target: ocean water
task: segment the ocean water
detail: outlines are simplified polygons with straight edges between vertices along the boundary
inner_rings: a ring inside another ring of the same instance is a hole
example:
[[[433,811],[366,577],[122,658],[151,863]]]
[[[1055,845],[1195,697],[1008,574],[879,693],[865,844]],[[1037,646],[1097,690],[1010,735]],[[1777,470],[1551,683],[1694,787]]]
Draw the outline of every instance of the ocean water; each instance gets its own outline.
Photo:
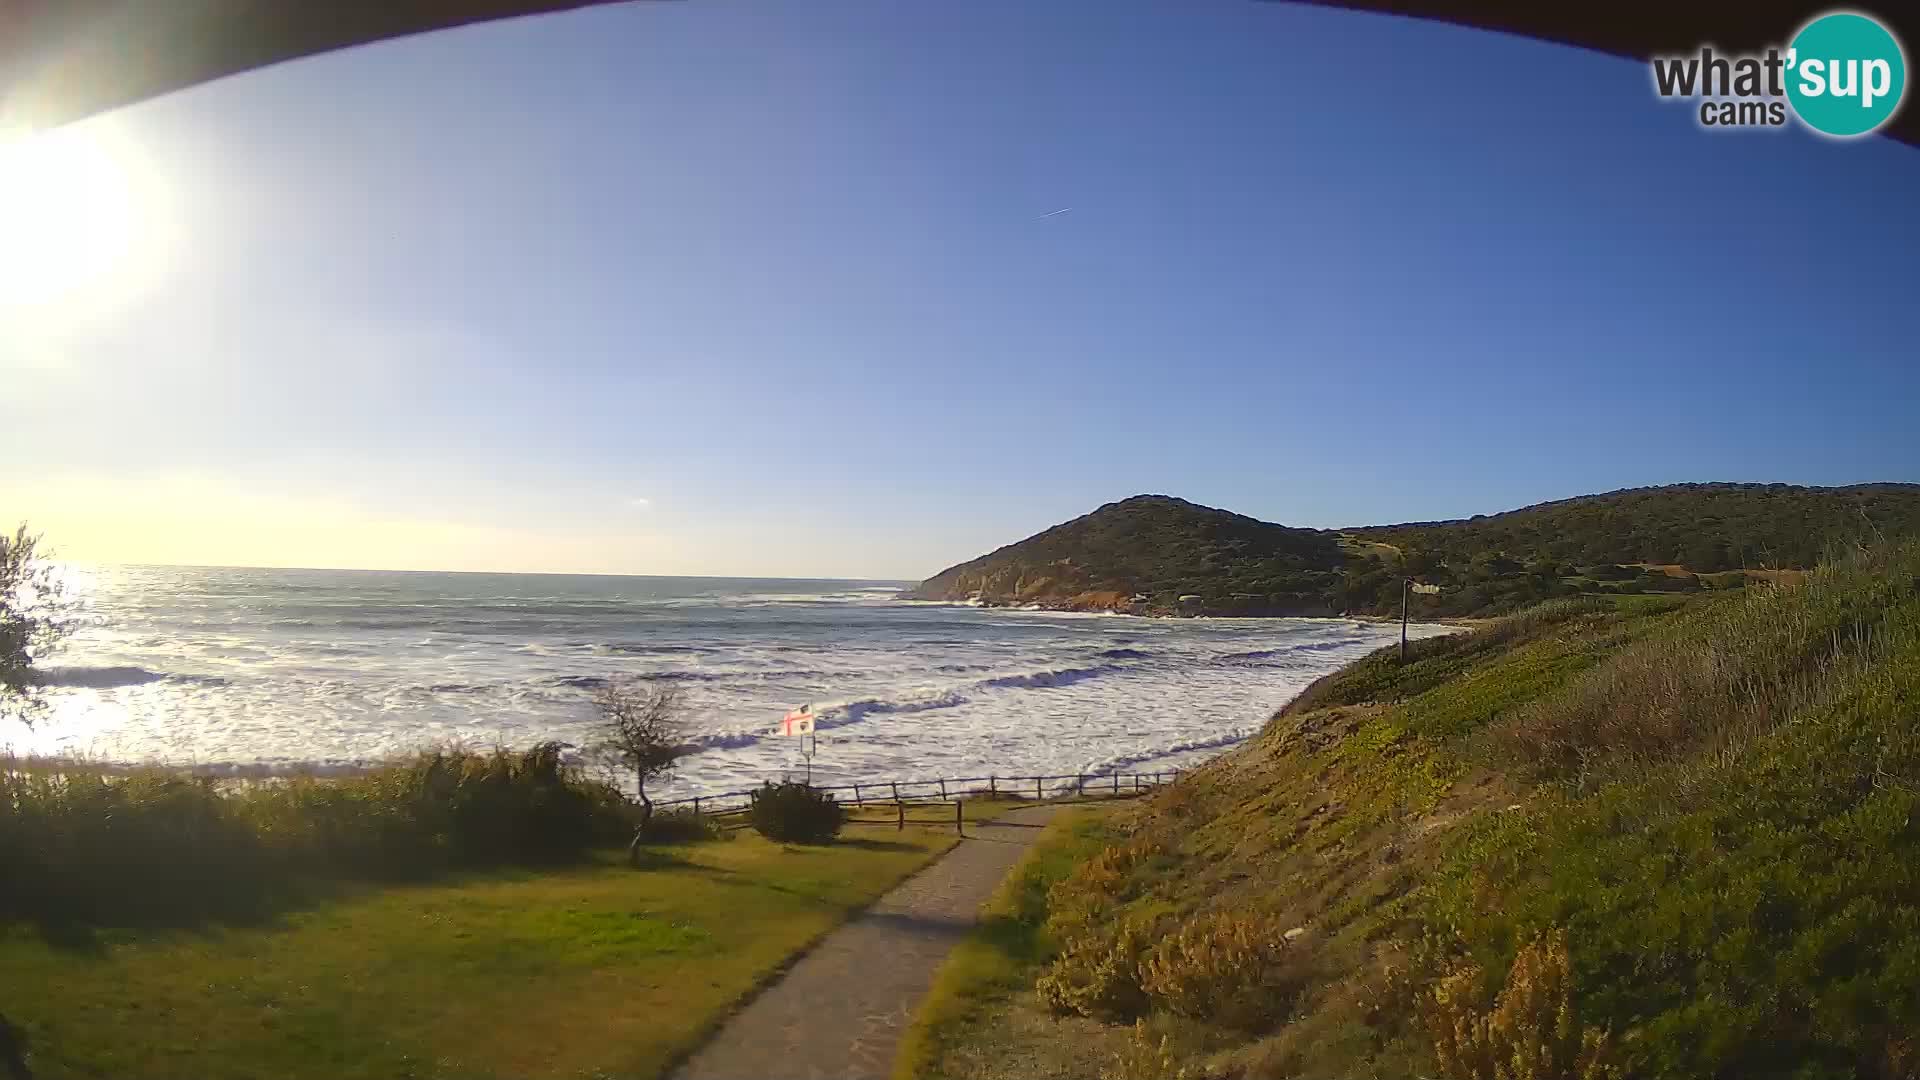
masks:
[[[525,745],[548,738],[579,745],[591,737],[590,693],[606,679],[629,675],[672,679],[685,689],[691,753],[669,786],[676,795],[731,791],[802,770],[801,741],[772,734],[786,710],[811,702],[821,721],[812,775],[822,784],[956,776],[1155,771],[1190,765],[1243,739],[1310,681],[1396,638],[1398,627],[1341,620],[1177,620],[994,609],[893,599],[907,583],[348,571],[125,567],[76,572],[73,585],[86,604],[86,626],[45,667],[52,710],[33,727],[0,731],[0,741],[19,752],[196,765],[237,775],[354,769],[428,743]],[[1447,628],[1414,627],[1422,638]]]

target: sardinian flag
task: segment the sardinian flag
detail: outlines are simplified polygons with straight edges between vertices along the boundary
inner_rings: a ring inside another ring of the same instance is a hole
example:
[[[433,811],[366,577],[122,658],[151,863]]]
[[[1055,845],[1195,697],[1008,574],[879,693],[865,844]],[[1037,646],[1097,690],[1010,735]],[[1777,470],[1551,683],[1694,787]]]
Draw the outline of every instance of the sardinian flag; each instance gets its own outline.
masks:
[[[809,704],[786,714],[782,722],[780,733],[786,736],[798,736],[815,732],[815,717]]]

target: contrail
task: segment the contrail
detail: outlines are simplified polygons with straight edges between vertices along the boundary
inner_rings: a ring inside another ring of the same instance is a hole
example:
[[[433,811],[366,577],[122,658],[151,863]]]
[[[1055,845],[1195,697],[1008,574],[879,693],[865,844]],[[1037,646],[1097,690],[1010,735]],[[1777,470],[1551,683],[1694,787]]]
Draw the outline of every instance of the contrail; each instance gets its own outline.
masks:
[[[1066,207],[1041,215],[1039,219],[1044,219],[1063,214],[1072,210],[1072,207]]]

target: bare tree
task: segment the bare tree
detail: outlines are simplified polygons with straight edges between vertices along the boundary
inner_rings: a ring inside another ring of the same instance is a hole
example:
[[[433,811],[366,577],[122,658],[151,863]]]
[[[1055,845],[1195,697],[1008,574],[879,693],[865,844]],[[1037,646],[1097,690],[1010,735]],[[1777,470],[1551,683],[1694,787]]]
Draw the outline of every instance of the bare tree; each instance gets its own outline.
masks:
[[[593,697],[600,721],[599,738],[591,747],[593,753],[623,774],[633,776],[642,810],[641,830],[650,822],[654,807],[646,789],[649,782],[667,777],[686,750],[681,719],[683,696],[681,688],[671,683],[646,679],[623,678],[609,681]],[[637,859],[640,836],[637,831],[630,855]]]
[[[52,564],[40,550],[40,537],[29,533],[23,522],[11,537],[0,532],[0,718],[11,716],[30,724],[42,706],[41,682],[33,668],[34,662],[48,654],[74,629],[74,608]]]

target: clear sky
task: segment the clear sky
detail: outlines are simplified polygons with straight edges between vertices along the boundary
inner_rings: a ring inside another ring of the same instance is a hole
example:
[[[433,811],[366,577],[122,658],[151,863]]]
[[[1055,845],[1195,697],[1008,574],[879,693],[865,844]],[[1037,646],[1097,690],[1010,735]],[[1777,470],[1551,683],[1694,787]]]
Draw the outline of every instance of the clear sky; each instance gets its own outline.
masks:
[[[1415,21],[1241,0],[1070,3],[696,0],[517,20],[324,55],[198,87],[73,126],[0,156],[11,214],[0,247],[0,516],[27,518],[70,558],[185,563],[917,578],[1115,498],[1160,491],[1294,525],[1332,526],[1471,515],[1592,491],[1692,479],[1831,483],[1920,479],[1919,151],[1883,139],[1830,143],[1795,131],[1717,134],[1697,129],[1686,105],[1656,101],[1645,66],[1558,46]]]

